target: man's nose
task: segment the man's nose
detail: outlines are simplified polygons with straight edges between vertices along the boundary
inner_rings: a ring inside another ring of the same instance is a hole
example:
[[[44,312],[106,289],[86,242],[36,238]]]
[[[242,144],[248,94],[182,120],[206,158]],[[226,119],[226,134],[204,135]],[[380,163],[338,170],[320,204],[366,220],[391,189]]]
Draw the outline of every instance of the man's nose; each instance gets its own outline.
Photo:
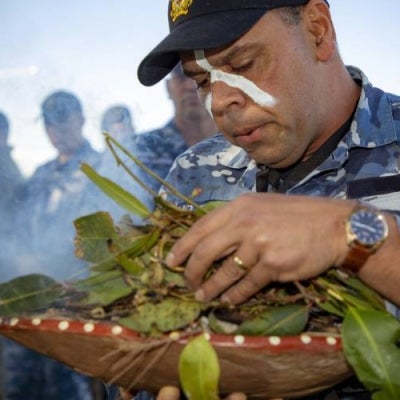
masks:
[[[211,107],[213,114],[217,115],[225,112],[229,108],[233,106],[241,107],[245,104],[246,98],[245,94],[239,89],[231,86],[226,83],[222,81],[216,81],[211,83],[211,88],[210,92],[211,96]]]

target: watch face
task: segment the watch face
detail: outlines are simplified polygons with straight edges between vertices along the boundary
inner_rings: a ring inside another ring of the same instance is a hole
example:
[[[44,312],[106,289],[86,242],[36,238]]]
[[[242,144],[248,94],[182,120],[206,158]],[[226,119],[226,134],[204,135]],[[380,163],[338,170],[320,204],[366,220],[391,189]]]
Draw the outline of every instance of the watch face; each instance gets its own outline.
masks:
[[[354,213],[353,214],[350,219],[350,223],[351,229],[356,238],[357,242],[365,246],[373,246],[379,243],[387,236],[388,232],[387,224],[382,215],[367,209],[361,209]]]

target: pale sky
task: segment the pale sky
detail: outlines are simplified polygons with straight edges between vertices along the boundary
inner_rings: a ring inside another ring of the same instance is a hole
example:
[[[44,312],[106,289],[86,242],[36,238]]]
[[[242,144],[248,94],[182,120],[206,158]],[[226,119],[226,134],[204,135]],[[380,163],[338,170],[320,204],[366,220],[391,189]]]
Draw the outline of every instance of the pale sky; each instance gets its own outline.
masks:
[[[84,134],[99,151],[104,146],[100,131],[101,113],[110,105],[123,103],[131,108],[138,132],[162,126],[172,116],[172,109],[162,82],[150,88],[142,86],[136,79],[136,70],[141,59],[167,34],[167,0],[140,1],[136,0],[0,0],[0,109],[7,114],[11,123],[11,143],[14,147],[13,154],[25,174],[30,175],[36,167],[54,157],[55,153],[45,134],[40,116],[40,102],[52,91],[62,89],[74,92],[81,100],[86,117]],[[340,50],[346,63],[358,66],[365,72],[373,84],[385,90],[400,94],[398,35],[400,0],[330,0],[332,14],[336,27]]]

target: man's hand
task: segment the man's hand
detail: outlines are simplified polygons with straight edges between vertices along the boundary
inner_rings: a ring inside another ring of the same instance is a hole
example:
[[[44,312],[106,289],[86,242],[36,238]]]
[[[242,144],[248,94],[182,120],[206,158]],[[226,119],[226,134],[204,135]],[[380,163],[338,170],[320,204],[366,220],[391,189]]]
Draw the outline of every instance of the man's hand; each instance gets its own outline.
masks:
[[[196,299],[207,301],[222,295],[222,300],[234,304],[242,302],[254,294],[267,284],[273,281],[285,282],[308,279],[317,276],[334,265],[340,265],[348,250],[346,240],[344,222],[354,207],[354,201],[350,201],[301,196],[293,196],[274,194],[251,193],[241,196],[211,212],[196,223],[192,227],[173,247],[166,260],[169,266],[179,265],[188,260],[185,272],[188,286],[196,290]],[[227,256],[226,260],[210,278],[204,281],[204,276],[214,262]]]

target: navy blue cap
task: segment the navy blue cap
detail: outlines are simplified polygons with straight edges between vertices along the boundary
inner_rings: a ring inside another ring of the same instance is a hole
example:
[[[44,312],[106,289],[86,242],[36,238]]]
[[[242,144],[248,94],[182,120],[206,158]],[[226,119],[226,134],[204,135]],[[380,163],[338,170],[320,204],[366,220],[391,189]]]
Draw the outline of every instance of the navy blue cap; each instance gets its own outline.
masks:
[[[179,52],[202,49],[209,49],[222,46],[231,43],[240,37],[250,29],[267,11],[275,8],[291,6],[299,6],[307,4],[310,0],[169,0],[168,16],[170,33],[143,59],[138,68],[138,79],[143,85],[150,86],[158,82],[168,74],[179,61]]]

